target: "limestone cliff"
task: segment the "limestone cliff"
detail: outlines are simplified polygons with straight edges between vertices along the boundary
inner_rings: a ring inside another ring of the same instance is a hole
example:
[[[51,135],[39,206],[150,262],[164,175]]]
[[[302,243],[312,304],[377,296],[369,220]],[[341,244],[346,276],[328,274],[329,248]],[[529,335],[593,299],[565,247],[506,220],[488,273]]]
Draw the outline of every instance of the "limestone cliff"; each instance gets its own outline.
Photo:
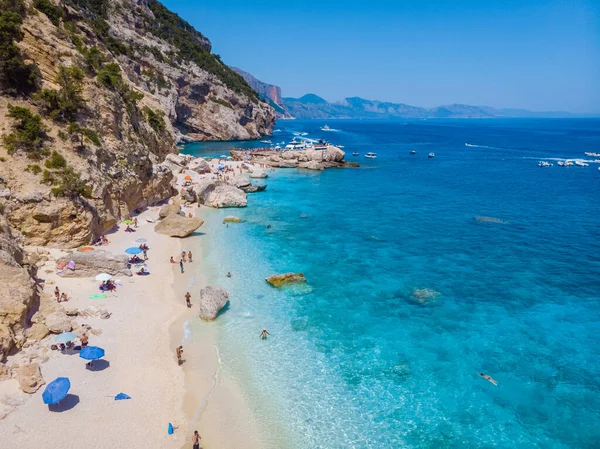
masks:
[[[292,118],[285,106],[281,94],[281,88],[278,86],[266,83],[257,79],[251,74],[235,67],[231,67],[231,69],[244,78],[244,79],[259,95],[262,98],[270,104],[274,108],[278,118],[283,118],[285,119]]]
[[[210,52],[210,41],[155,0],[0,0],[0,20],[10,23],[1,55],[12,55],[12,60],[0,60],[0,204],[10,224],[24,236],[26,244],[74,247],[88,243],[137,210],[172,196],[172,173],[161,164],[167,155],[177,151],[175,145],[180,140],[229,140],[257,138],[272,131],[276,113],[243,80]],[[17,82],[14,73],[27,73],[28,83]]]

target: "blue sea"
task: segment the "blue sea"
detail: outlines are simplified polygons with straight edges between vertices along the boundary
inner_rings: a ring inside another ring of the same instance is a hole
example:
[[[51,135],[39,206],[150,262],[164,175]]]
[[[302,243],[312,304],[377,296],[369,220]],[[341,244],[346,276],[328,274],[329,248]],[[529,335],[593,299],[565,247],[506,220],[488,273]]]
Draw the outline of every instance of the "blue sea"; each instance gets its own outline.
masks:
[[[281,121],[271,139],[273,143],[291,140],[295,133],[345,146],[346,159],[360,163],[360,168],[312,172],[281,168],[269,174],[267,191],[250,195],[247,209],[209,211],[203,228],[210,283],[224,286],[231,294],[230,308],[213,323],[198,326],[217,326],[223,369],[240,383],[253,413],[260,418],[266,448],[533,448],[566,449],[600,447],[600,177],[599,164],[590,162],[589,167],[558,167],[555,159],[570,158],[594,159],[582,153],[600,151],[600,119],[499,119],[493,120],[402,121]],[[218,156],[234,146],[265,146],[258,142],[189,144],[184,152],[198,156]],[[276,290],[263,281],[270,273],[304,272],[308,285]],[[224,215],[242,216],[245,223],[222,225]],[[499,382],[497,387],[478,376],[481,371]],[[263,326],[272,334],[266,342],[258,338]],[[550,160],[554,167],[538,168],[538,160]],[[377,152],[377,160],[362,157],[367,151]],[[320,131],[324,123],[338,131]]]

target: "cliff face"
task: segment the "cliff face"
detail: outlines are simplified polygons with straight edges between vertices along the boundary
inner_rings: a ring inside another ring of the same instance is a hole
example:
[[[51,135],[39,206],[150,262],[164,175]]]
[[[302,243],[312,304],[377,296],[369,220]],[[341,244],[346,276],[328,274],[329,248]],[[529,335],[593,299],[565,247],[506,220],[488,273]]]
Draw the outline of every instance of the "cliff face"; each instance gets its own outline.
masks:
[[[266,83],[259,80],[249,73],[235,67],[231,67],[231,69],[243,77],[246,82],[258,93],[261,98],[265,99],[275,110],[278,118],[292,118],[284,105],[283,99],[281,95],[281,88],[278,86]]]
[[[135,210],[168,198],[173,194],[171,172],[160,164],[168,154],[177,152],[175,145],[178,140],[228,140],[257,138],[271,132],[275,119],[275,112],[237,75],[210,53],[211,42],[155,0],[71,0],[59,3],[46,0],[31,2],[0,0],[0,7],[20,14],[9,17],[21,28],[14,35],[14,43],[24,64],[34,68],[35,84],[31,89],[12,88],[5,64],[0,60],[0,118],[0,206],[11,226],[22,234],[29,245],[79,246],[104,233]]]

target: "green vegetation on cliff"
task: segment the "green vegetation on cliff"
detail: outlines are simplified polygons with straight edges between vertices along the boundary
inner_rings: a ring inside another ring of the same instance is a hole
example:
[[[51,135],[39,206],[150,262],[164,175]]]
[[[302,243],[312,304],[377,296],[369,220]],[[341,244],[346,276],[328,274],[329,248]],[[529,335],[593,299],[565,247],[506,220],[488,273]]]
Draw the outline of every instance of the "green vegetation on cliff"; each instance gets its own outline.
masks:
[[[78,112],[84,107],[85,101],[81,94],[81,83],[84,77],[83,71],[78,67],[70,67],[60,66],[56,81],[60,85],[60,90],[46,89],[34,94],[34,98],[39,102],[43,112],[50,118],[57,121],[70,122],[76,120]]]
[[[258,94],[246,82],[242,77],[233,71],[221,61],[219,56],[211,53],[207,45],[208,40],[188,23],[176,14],[170,11],[166,7],[156,0],[149,0],[149,6],[155,17],[155,22],[150,24],[152,33],[156,36],[168,42],[178,49],[180,58],[196,63],[199,67],[213,74],[227,86],[236,92],[246,95],[254,101],[258,101]]]
[[[11,95],[22,94],[27,94],[35,90],[38,77],[39,77],[37,67],[33,64],[26,64],[16,43],[22,40],[24,36],[21,27],[26,10],[23,0],[0,0],[0,91]]]
[[[39,160],[47,155],[47,150],[44,150],[43,145],[46,138],[46,129],[42,122],[41,116],[33,113],[28,108],[17,106],[13,106],[9,104],[7,117],[15,120],[14,131],[4,136],[3,139],[9,154],[13,154],[17,151],[21,150],[25,152],[29,158]]]

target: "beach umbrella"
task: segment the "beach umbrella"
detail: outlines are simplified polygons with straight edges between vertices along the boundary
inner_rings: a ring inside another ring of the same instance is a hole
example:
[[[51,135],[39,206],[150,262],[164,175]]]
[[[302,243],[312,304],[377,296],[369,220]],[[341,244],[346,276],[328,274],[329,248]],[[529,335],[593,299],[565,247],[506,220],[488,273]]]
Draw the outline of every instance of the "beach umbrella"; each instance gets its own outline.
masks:
[[[71,385],[69,379],[64,377],[59,377],[47,385],[42,395],[43,401],[46,404],[55,404],[65,398],[69,390]]]
[[[80,351],[79,356],[84,359],[89,360],[96,360],[104,356],[106,352],[102,348],[94,346],[87,346]]]
[[[125,250],[126,253],[132,255],[138,254],[143,252],[143,250],[138,247],[130,247]]]
[[[221,155],[220,158],[224,158],[223,159],[227,157],[226,155]]]
[[[128,219],[129,220],[124,220],[123,223],[129,225],[133,224],[133,221]]]
[[[74,340],[77,338],[76,334],[75,334],[71,332],[63,332],[55,337],[55,341],[58,343],[66,343]]]
[[[96,281],[107,281],[111,279],[113,277],[109,274],[105,273],[101,273],[96,276]]]
[[[189,175],[187,175],[184,177],[184,181],[185,180],[191,181],[192,179],[193,178]]]
[[[136,238],[138,239],[134,240],[134,243],[141,244],[148,242],[146,238]]]
[[[114,400],[124,400],[131,399],[131,397],[121,392],[115,396]]]

